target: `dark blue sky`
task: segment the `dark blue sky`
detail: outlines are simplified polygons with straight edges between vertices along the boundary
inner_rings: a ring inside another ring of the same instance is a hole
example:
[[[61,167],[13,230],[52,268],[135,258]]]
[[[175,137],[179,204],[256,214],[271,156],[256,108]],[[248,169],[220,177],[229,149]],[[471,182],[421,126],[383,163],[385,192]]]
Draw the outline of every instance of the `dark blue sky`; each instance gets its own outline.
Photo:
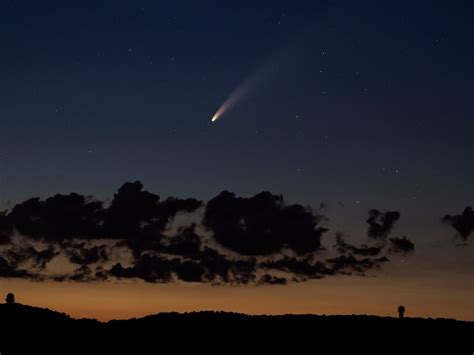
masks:
[[[74,191],[108,197],[126,180],[141,179],[147,189],[162,195],[191,196],[208,199],[225,188],[246,196],[264,190],[283,194],[291,201],[316,205],[322,201],[365,209],[379,206],[423,214],[428,210],[457,211],[473,200],[473,178],[474,8],[473,1],[440,2],[320,1],[198,1],[17,1],[3,1],[0,6],[1,70],[0,95],[0,161],[1,201],[4,206],[32,196]],[[272,67],[272,75],[215,124],[209,120],[232,91],[254,71]]]

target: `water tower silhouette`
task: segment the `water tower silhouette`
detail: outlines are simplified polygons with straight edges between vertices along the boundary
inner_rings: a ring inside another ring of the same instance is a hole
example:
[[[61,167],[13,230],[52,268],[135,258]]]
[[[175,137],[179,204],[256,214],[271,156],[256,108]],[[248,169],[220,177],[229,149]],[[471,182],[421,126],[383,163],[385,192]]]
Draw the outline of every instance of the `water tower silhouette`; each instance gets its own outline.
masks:
[[[399,318],[402,319],[404,318],[405,308],[405,307],[401,305],[401,306],[398,307]]]

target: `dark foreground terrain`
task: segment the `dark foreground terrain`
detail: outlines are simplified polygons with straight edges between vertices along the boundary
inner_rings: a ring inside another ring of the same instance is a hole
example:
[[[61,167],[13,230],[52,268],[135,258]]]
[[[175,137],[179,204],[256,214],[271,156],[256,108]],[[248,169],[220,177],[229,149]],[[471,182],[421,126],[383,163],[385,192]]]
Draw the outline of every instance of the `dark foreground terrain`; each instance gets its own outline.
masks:
[[[253,353],[257,351],[319,354],[340,353],[397,353],[408,354],[417,349],[417,353],[473,354],[474,349],[474,323],[445,319],[398,318],[369,316],[324,316],[308,315],[250,316],[241,314],[217,312],[205,312],[181,314],[173,313],[164,313],[137,319],[114,321],[103,323],[93,320],[71,318],[65,314],[45,309],[17,304],[1,304],[0,309],[0,354],[5,355],[11,354],[92,353],[128,353],[135,354],[191,351],[195,353],[230,353],[238,352]]]

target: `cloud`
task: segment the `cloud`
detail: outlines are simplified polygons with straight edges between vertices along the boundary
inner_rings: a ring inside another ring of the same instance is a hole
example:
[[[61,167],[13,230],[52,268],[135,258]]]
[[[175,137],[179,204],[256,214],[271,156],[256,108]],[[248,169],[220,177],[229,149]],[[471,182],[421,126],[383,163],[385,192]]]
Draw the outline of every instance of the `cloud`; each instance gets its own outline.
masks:
[[[364,275],[365,271],[376,268],[380,268],[381,264],[389,261],[389,259],[385,256],[377,258],[365,258],[357,259],[354,255],[348,254],[350,255],[343,255],[333,258],[327,260],[328,263],[332,264],[334,271],[339,273],[346,274],[351,274],[353,270],[361,275]]]
[[[107,261],[109,257],[108,252],[108,246],[104,244],[100,245],[96,245],[88,247],[85,242],[79,243],[69,242],[65,242],[62,246],[66,256],[71,263],[83,265],[91,264],[96,263],[103,262]]]
[[[67,195],[58,194],[43,201],[39,198],[32,198],[14,206],[10,214],[0,216],[0,236],[14,227],[23,235],[39,240],[55,242],[76,239],[90,240],[97,239],[123,239],[155,236],[160,233],[179,211],[192,212],[201,206],[202,202],[195,199],[184,199],[170,198],[160,203],[160,197],[143,189],[140,181],[124,183],[115,195],[109,206],[104,207],[105,203],[95,199],[74,193]]]
[[[155,256],[151,253],[143,254],[131,267],[125,267],[120,263],[115,264],[110,270],[110,275],[119,279],[136,278],[141,279],[147,282],[160,283],[172,282],[175,280],[180,280],[186,282],[195,282],[210,283],[215,285],[220,284],[248,284],[256,281],[257,263],[254,258],[238,259],[233,259],[220,253],[212,248],[205,247],[197,260],[186,260],[176,257],[169,258],[160,254]]]
[[[445,215],[442,219],[443,222],[449,224],[465,242],[470,235],[471,235],[474,230],[474,212],[471,206],[467,206],[461,214],[455,215]]]
[[[11,242],[12,228],[13,228],[10,220],[7,216],[7,211],[2,211],[4,212],[0,212],[0,245],[8,244]]]
[[[162,233],[178,212],[193,212],[204,204],[200,201],[193,198],[183,199],[173,198],[169,198],[159,203],[160,197],[143,189],[143,185],[138,181],[132,183],[128,182],[123,185],[114,196],[110,206],[104,211],[103,230],[102,236],[122,240],[122,244],[128,246],[132,251],[135,257],[139,258],[144,251],[151,250],[160,250],[162,247]]]
[[[370,256],[376,256],[380,254],[384,247],[383,244],[376,246],[368,246],[364,244],[358,247],[354,245],[347,243],[344,239],[341,233],[336,233],[336,244],[334,247],[342,254],[350,253],[355,255]]]
[[[193,198],[181,199],[170,197],[158,205],[158,213],[160,217],[164,222],[163,227],[164,227],[175,217],[178,212],[186,212],[188,213],[193,212],[202,206],[204,204],[198,200]]]
[[[98,237],[100,229],[100,217],[103,212],[102,202],[89,200],[85,197],[76,193],[72,193],[68,195],[58,195],[48,198],[44,201],[38,198],[32,198],[25,201],[14,206],[8,217],[11,223],[21,234],[36,239],[51,241],[60,241],[65,239],[78,238],[85,238],[89,239]]]
[[[346,241],[340,233],[336,235],[336,244],[332,250],[322,247],[322,237],[329,230],[322,225],[327,219],[321,212],[326,206],[322,203],[316,214],[311,208],[298,204],[286,204],[282,196],[264,191],[248,199],[225,190],[205,204],[194,198],[183,199],[170,197],[162,201],[160,196],[145,190],[140,181],[123,183],[109,203],[87,196],[74,193],[63,195],[58,194],[45,199],[32,198],[14,206],[11,212],[0,212],[0,277],[19,277],[33,279],[48,279],[57,281],[92,282],[110,279],[140,279],[150,283],[195,282],[216,285],[282,285],[292,282],[299,282],[341,274],[365,275],[368,270],[375,269],[388,260],[383,254],[387,237],[400,215],[396,212],[381,212],[374,210],[369,211],[369,236],[378,240],[376,245],[355,245]],[[53,274],[47,266],[57,256],[65,257],[73,271]],[[408,252],[413,244],[405,238],[390,238],[390,252]],[[174,223],[178,213],[194,213],[193,221],[202,217],[201,222],[181,226]]]
[[[104,235],[114,238],[122,238],[126,239],[140,236],[144,237],[152,235],[159,234],[179,211],[192,212],[201,206],[202,202],[192,198],[186,199],[169,198],[159,204],[160,196],[154,194],[147,191],[143,191],[143,185],[138,181],[132,183],[128,182],[123,185],[114,196],[110,206],[104,213]]]
[[[205,281],[215,284],[247,284],[255,280],[255,274],[257,267],[257,263],[255,258],[247,258],[240,260],[232,259],[214,249],[208,247],[204,247],[201,259],[201,264],[206,268],[206,272],[204,276]]]
[[[177,235],[172,237],[168,242],[168,244],[162,247],[162,252],[173,255],[179,255],[183,257],[195,260],[200,258],[202,250],[202,243],[201,238],[195,231],[196,225],[195,224],[185,227],[181,227],[178,231]]]
[[[359,275],[364,275],[368,270],[380,268],[381,264],[390,261],[385,256],[372,258],[368,257],[362,258],[358,258],[351,254],[325,259],[325,261],[315,260],[311,255],[303,258],[285,256],[284,258],[274,261],[267,261],[260,264],[260,267],[265,270],[271,270],[289,273],[294,281],[305,281],[309,279],[319,279],[328,276],[339,274],[349,275],[355,271]]]
[[[199,263],[192,261],[183,261],[185,262],[180,262],[175,265],[174,271],[176,274],[177,278],[183,281],[188,282],[201,282],[206,271],[204,267]]]
[[[319,250],[321,243],[321,237],[328,229],[319,226],[322,216],[314,215],[309,208],[298,205],[286,205],[281,195],[273,195],[269,192],[262,192],[250,198],[236,197],[234,193],[224,191],[207,203],[203,220],[203,225],[209,228],[214,234],[214,238],[223,246],[242,255],[267,255],[279,252],[286,247],[301,255]]]
[[[90,267],[86,265],[82,265],[74,270],[71,274],[56,275],[52,277],[53,280],[59,282],[71,281],[78,282],[88,282],[103,281],[108,278],[107,273],[101,266],[97,267],[95,271]]]
[[[13,247],[9,249],[3,251],[3,255],[9,262],[10,266],[17,268],[21,265],[31,263],[34,268],[41,270],[45,269],[47,263],[48,263],[55,257],[60,253],[55,250],[54,246],[50,246],[47,248],[39,251],[34,247],[30,245],[20,247]]]
[[[333,270],[325,266],[322,262],[318,261],[314,261],[312,257],[308,256],[303,258],[298,258],[286,256],[276,261],[271,260],[263,262],[260,265],[261,268],[269,270],[281,271],[289,273],[294,275],[301,279],[301,277],[312,279],[316,279],[321,278],[325,275],[333,274]]]
[[[113,266],[110,271],[110,275],[120,279],[125,278],[138,278],[146,281],[155,283],[159,282],[163,283],[172,281],[172,275],[173,265],[179,261],[179,259],[172,259],[170,260],[162,257],[149,254],[145,254],[138,259],[132,267],[123,267],[121,263],[118,263]]]
[[[384,240],[390,233],[395,223],[400,217],[400,212],[396,211],[381,212],[375,209],[369,210],[369,217],[367,220],[368,225],[369,223],[368,236],[375,239]]]
[[[415,246],[413,242],[411,242],[407,237],[404,237],[400,238],[391,238],[389,239],[391,244],[390,251],[392,253],[411,253],[415,250]]]
[[[35,278],[35,276],[27,270],[21,269],[11,265],[10,264],[5,258],[1,257],[0,258],[0,277],[11,278]]]
[[[287,283],[287,279],[283,277],[279,277],[268,274],[266,274],[262,276],[258,282],[258,284],[263,285],[286,285]]]

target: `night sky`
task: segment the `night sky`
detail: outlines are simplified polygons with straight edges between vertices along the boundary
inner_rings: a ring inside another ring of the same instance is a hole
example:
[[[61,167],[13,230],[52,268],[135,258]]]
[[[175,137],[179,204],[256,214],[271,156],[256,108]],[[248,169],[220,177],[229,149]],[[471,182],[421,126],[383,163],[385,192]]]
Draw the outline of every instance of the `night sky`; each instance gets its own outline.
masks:
[[[53,229],[42,225],[33,232],[23,227],[25,211],[7,218],[11,240],[1,245],[0,292],[15,291],[18,301],[58,309],[74,315],[107,319],[149,314],[167,310],[221,309],[251,313],[343,313],[392,314],[399,303],[405,304],[410,315],[437,316],[474,320],[473,212],[465,209],[474,203],[474,66],[474,3],[470,1],[225,1],[42,1],[10,0],[0,3],[1,72],[0,91],[0,207],[7,215],[26,199],[75,192],[83,196],[94,196],[108,206],[123,183],[141,181],[144,190],[162,196],[203,201],[200,206],[176,208],[167,226],[155,234],[187,238],[178,224],[197,223],[196,233],[227,257],[255,257],[263,263],[284,258],[301,261],[309,255],[330,265],[335,252],[358,255],[355,248],[384,247],[390,261],[349,271],[334,266],[317,277],[297,272],[277,285],[277,275],[268,282],[214,282],[153,279],[135,275],[111,269],[119,252],[107,250],[108,256],[92,263],[76,262],[76,267],[104,268],[105,278],[75,280],[66,275],[73,251],[103,243],[109,247],[119,240],[150,238],[145,232],[116,222],[128,207],[104,219],[103,229],[51,237]],[[255,230],[283,240],[277,246],[254,243],[249,216],[265,214],[267,199],[253,207],[251,197],[264,191],[283,196],[286,205],[307,206],[317,218],[316,227],[329,229],[321,234],[321,247],[310,247],[296,235],[308,232],[299,224],[305,215],[276,208],[281,223],[255,221]],[[57,253],[49,268],[32,267],[32,255],[15,259],[8,250],[22,251],[27,244],[39,250],[52,247]],[[228,205],[234,212],[247,242],[235,241],[223,221]],[[245,95],[215,122],[210,119],[238,87]],[[223,189],[243,198],[237,203],[217,201]],[[42,269],[43,279],[5,272]],[[371,236],[370,211],[379,210],[378,228]],[[414,249],[394,246],[403,236],[413,243]],[[169,251],[153,246],[153,252],[169,255]],[[390,210],[401,216],[387,222]],[[140,244],[141,257],[150,251]]]

